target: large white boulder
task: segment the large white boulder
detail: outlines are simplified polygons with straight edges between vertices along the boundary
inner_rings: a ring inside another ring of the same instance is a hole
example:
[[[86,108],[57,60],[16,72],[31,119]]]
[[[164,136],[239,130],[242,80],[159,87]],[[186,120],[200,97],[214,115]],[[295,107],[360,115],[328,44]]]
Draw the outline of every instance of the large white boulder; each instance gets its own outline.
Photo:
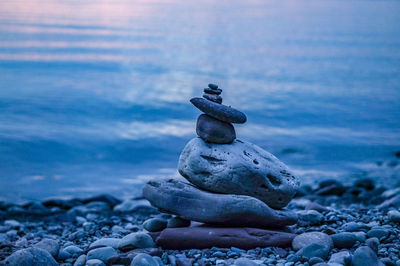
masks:
[[[180,156],[178,167],[179,173],[190,182],[200,188],[210,191],[219,193],[245,195],[251,196],[259,199],[271,207],[279,209],[285,207],[295,194],[300,184],[299,179],[291,173],[287,166],[280,161],[273,155],[254,144],[238,140],[233,141],[232,144],[218,144],[208,143],[199,138],[193,138],[185,147]]]

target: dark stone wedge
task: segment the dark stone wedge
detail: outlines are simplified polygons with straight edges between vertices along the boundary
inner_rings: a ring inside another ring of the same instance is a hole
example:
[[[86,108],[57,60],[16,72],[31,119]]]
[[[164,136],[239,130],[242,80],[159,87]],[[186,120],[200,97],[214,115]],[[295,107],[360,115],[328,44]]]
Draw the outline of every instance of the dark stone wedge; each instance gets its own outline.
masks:
[[[222,91],[221,89],[215,89],[205,88],[204,91],[206,93],[219,95],[223,92]]]
[[[215,102],[219,104],[223,103],[222,102],[222,97],[218,95],[214,94],[212,94],[205,93],[203,94],[203,98],[204,98],[210,101]]]
[[[225,105],[216,103],[205,99],[197,97],[190,100],[192,104],[198,108],[198,109],[211,116],[222,121],[233,123],[237,123],[241,124],[246,122],[247,118],[245,114],[235,109]]]

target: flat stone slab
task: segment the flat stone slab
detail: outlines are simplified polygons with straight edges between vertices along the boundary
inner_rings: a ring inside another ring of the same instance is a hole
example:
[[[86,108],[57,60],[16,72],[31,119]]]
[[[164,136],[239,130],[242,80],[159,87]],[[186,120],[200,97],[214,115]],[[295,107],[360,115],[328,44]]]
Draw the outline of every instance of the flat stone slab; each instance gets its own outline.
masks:
[[[190,184],[176,179],[171,179],[167,180],[157,180],[149,181],[143,188],[143,196],[150,201],[151,204],[161,210],[174,214],[185,219],[206,223],[228,226],[236,226],[264,228],[277,228],[296,223],[297,219],[297,215],[293,212],[284,210],[274,210],[260,200],[249,196],[239,195],[213,193],[201,190]]]
[[[179,173],[190,182],[202,189],[219,193],[246,195],[259,199],[271,207],[277,209],[285,207],[294,196],[300,184],[299,179],[292,173],[288,167],[273,155],[265,150],[251,143],[236,139],[229,145],[209,143],[200,138],[194,138],[186,145],[179,158],[178,169]]]
[[[213,117],[222,121],[233,123],[237,123],[241,124],[246,122],[247,118],[245,114],[231,107],[221,104],[207,100],[203,98],[197,97],[190,99],[191,103],[200,110],[209,115]]]
[[[202,227],[172,228],[168,228],[153,237],[155,238],[156,245],[165,249],[174,249],[178,250],[187,249],[201,249],[214,247],[225,248],[235,247],[248,250],[258,247],[280,247],[284,248],[290,246],[293,239],[296,235],[291,233],[253,228],[233,228],[211,227]]]

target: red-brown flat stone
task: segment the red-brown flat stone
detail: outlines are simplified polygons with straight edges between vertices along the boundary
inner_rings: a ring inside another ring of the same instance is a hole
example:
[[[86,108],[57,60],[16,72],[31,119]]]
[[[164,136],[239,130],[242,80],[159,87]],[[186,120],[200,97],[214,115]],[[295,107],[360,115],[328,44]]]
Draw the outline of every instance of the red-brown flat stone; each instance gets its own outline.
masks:
[[[252,228],[233,228],[211,227],[201,227],[173,228],[168,228],[164,230],[157,236],[155,238],[156,245],[165,249],[175,249],[179,250],[186,249],[199,249],[215,247],[226,248],[235,247],[248,250],[258,247],[290,247],[293,239],[297,235],[295,234],[279,231],[275,231]]]

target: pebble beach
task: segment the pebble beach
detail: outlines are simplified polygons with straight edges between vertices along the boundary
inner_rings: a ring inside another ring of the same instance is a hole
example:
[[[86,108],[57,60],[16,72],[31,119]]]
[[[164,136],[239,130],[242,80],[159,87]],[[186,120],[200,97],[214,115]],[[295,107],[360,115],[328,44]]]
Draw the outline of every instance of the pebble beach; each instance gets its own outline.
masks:
[[[151,237],[140,240],[142,234],[149,235],[149,231],[145,229],[144,222],[155,218],[162,221],[161,228],[168,226],[176,226],[174,216],[161,213],[142,198],[135,198],[123,201],[109,195],[101,195],[89,198],[54,198],[39,202],[28,202],[22,205],[0,202],[1,223],[0,228],[0,259],[2,264],[11,265],[19,256],[26,256],[25,265],[195,265],[278,265],[286,266],[295,265],[360,265],[400,265],[400,188],[375,187],[373,180],[366,179],[349,186],[345,186],[336,181],[319,183],[312,186],[302,186],[299,193],[291,202],[287,208],[299,214],[299,222],[286,228],[284,231],[298,235],[288,247],[269,247],[244,250],[236,247],[176,250],[157,248]],[[133,261],[140,254],[141,261]],[[187,223],[178,223],[178,226],[187,226]]]

